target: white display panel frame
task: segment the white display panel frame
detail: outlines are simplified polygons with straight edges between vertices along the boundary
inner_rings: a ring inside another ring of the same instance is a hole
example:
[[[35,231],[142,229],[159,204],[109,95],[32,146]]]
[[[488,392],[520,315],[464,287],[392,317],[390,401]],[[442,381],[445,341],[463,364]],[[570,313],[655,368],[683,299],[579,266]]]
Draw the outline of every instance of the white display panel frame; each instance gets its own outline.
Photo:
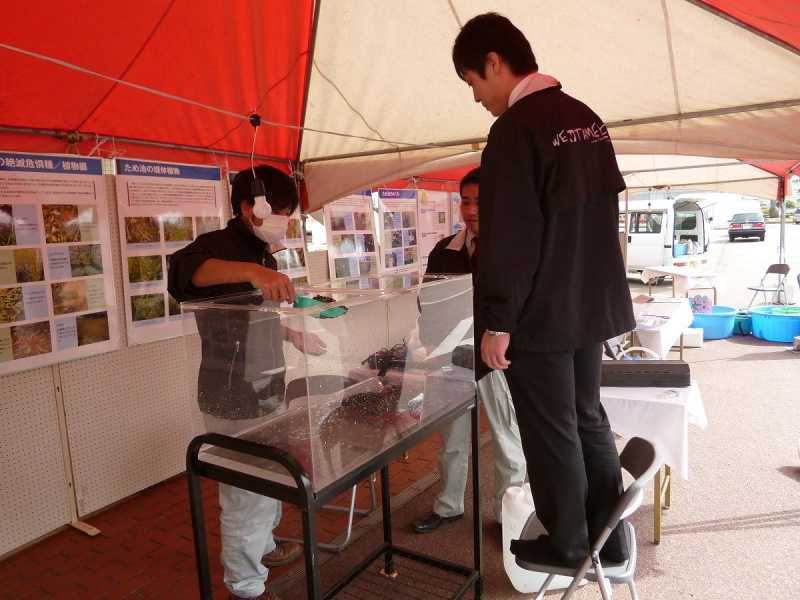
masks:
[[[224,228],[224,206],[228,201],[219,167],[127,159],[116,159],[116,185],[128,345],[136,345],[180,336],[183,332],[179,305],[167,292],[169,255],[189,244],[201,234]]]
[[[0,306],[0,375],[108,352],[118,348],[120,343],[107,202],[107,183],[103,177],[101,159],[67,155],[0,152]]]

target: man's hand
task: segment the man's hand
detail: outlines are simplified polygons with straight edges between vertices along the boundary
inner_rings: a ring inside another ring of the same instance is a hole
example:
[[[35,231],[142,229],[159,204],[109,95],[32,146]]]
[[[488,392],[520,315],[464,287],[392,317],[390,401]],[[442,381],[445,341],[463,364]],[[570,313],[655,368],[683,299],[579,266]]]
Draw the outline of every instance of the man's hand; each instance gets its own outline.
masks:
[[[510,366],[511,362],[505,358],[510,342],[510,334],[494,336],[484,332],[481,343],[481,356],[483,361],[490,369],[503,370]]]
[[[270,300],[278,302],[284,301],[289,302],[294,302],[295,296],[294,286],[286,275],[260,265],[254,265],[253,271],[250,277],[250,283],[256,288],[260,289],[264,298]]]
[[[292,343],[296,349],[305,354],[316,355],[321,355],[325,353],[327,349],[325,342],[316,334],[307,332],[304,336],[303,332],[285,328],[286,339]]]

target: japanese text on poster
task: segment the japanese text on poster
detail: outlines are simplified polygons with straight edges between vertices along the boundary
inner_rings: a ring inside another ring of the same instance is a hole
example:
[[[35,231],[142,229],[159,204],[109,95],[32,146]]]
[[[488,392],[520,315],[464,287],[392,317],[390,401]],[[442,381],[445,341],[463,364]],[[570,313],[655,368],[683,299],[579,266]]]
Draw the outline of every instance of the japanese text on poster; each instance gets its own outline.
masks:
[[[119,337],[107,208],[108,197],[100,159],[71,156],[0,152],[0,375],[110,351],[119,347]]]
[[[177,336],[183,334],[180,305],[167,291],[167,275],[171,254],[187,245],[199,236],[223,228],[223,206],[227,201],[220,175],[220,168],[180,164],[160,163],[138,160],[118,159],[116,179],[128,339],[130,346]]]

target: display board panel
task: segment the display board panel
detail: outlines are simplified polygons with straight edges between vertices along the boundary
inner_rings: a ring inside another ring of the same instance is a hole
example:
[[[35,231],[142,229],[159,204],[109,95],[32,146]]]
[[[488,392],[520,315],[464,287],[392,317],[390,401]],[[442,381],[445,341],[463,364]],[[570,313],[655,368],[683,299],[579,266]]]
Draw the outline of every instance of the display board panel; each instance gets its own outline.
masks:
[[[381,246],[381,273],[385,274],[406,271],[419,270],[418,233],[417,190],[411,189],[379,189],[377,194],[379,210],[379,226]]]
[[[103,177],[101,159],[61,155],[46,155],[0,152],[0,375],[110,351],[119,347],[119,337],[107,210],[107,184]]]
[[[303,285],[308,283],[309,274],[307,256],[307,250],[305,242],[305,233],[301,215],[299,209],[290,216],[286,235],[282,242],[283,249],[273,253],[278,265],[278,270],[287,275],[295,285]]]
[[[376,276],[379,271],[378,253],[379,249],[375,234],[374,212],[371,205],[371,196],[368,191],[348,196],[324,206],[324,216],[328,245],[329,270],[331,278],[354,278]]]
[[[450,235],[451,230],[450,207],[450,193],[445,191],[436,191],[418,190],[418,213],[419,217],[418,228],[418,243],[420,264],[423,270],[427,267],[428,258],[435,245],[442,239]]]
[[[227,198],[220,176],[220,168],[214,167],[124,159],[116,159],[116,182],[128,340],[129,346],[178,336],[182,333],[180,305],[167,292],[167,275],[171,254],[189,244],[198,236],[224,227],[223,210]]]

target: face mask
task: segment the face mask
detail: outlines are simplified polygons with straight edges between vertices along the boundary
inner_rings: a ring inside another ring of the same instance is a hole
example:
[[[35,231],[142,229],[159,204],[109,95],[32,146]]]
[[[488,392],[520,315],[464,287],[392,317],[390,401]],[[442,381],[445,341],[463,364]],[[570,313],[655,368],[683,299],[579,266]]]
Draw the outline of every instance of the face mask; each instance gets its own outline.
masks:
[[[262,219],[262,226],[251,225],[253,233],[261,240],[271,245],[278,245],[287,233],[289,217],[285,216],[273,214],[271,205],[266,201],[266,197],[262,195],[257,195],[254,200],[253,212],[254,216]]]
[[[261,226],[252,225],[252,231],[258,238],[272,246],[279,244],[284,238],[288,228],[289,216],[270,215],[264,218]]]

